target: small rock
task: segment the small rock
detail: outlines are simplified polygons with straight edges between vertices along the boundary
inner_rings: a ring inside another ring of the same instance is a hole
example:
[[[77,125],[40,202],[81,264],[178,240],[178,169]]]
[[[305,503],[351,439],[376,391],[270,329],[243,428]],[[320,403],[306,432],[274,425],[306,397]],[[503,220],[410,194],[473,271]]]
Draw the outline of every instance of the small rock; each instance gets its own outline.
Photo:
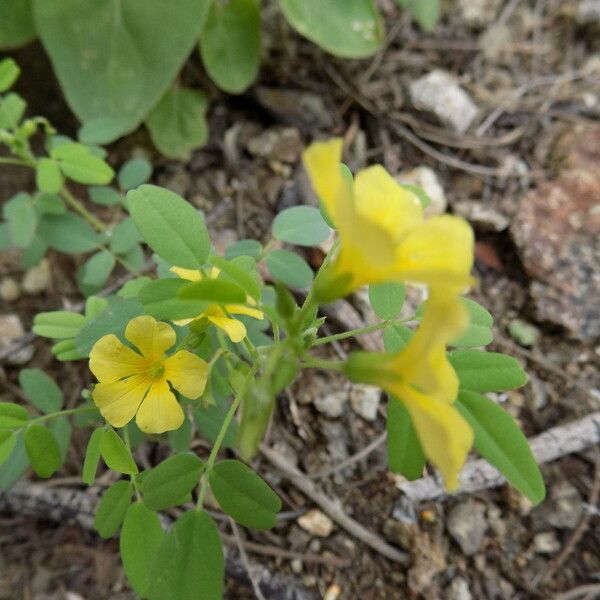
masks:
[[[459,9],[463,19],[469,27],[478,28],[483,27],[489,24],[495,19],[499,5],[499,0],[459,0]]]
[[[350,393],[350,401],[353,411],[367,421],[375,421],[377,417],[381,396],[381,390],[374,386],[363,384],[357,384],[352,386]]]
[[[13,278],[9,277],[4,277],[0,282],[0,298],[8,302],[12,302],[18,299],[21,295],[21,291],[17,282]]]
[[[404,171],[397,175],[396,179],[398,183],[416,186],[422,188],[425,193],[429,196],[431,202],[424,211],[426,216],[430,217],[442,214],[447,210],[447,200],[442,186],[435,172],[430,168],[426,166],[420,166],[408,171]]]
[[[417,520],[414,501],[407,496],[403,495],[394,507],[392,515],[397,521],[404,523],[415,524]]]
[[[291,566],[292,570],[295,574],[299,574],[302,572],[303,568],[303,564],[302,560],[298,559],[293,559],[291,562]]]
[[[481,231],[490,232],[499,232],[508,228],[510,221],[506,216],[494,209],[485,205],[481,202],[471,201],[458,201],[453,204],[453,209],[455,213],[465,218]]]
[[[483,504],[468,500],[455,506],[448,515],[447,522],[447,527],[451,536],[460,547],[465,555],[470,556],[474,555],[480,548],[485,534],[488,528],[488,524],[485,518],[485,507]]]
[[[23,278],[22,287],[24,292],[29,295],[36,295],[46,291],[49,286],[51,279],[51,273],[49,261],[47,259],[43,259],[38,265],[27,270]]]
[[[435,70],[424,76],[411,82],[409,89],[412,102],[417,109],[428,111],[436,115],[439,120],[459,133],[466,132],[477,115],[478,111],[476,106],[465,90],[459,86],[453,76],[443,70]]]
[[[266,158],[276,161],[280,161],[288,163],[294,163],[299,159],[303,146],[302,140],[297,129],[286,127],[274,127],[265,131],[259,135],[250,139],[246,146],[249,153],[255,156]]]
[[[533,541],[533,548],[536,553],[541,554],[553,554],[561,548],[561,544],[554,531],[544,532],[535,535]]]
[[[0,351],[9,346],[16,340],[25,335],[25,331],[19,317],[15,314],[5,314],[0,316]],[[9,355],[6,360],[9,364],[18,365],[26,364],[32,358],[34,353],[33,345],[29,345]]]
[[[510,322],[508,329],[509,333],[513,339],[523,346],[528,347],[535,345],[540,335],[539,329],[533,325],[520,319],[515,319]]]
[[[317,410],[321,413],[330,418],[339,418],[343,413],[348,397],[348,392],[344,390],[337,390],[327,394],[316,397],[313,402]]]
[[[596,23],[600,23],[600,0],[580,0],[578,5],[575,19],[578,24],[583,25],[587,25]]]
[[[407,583],[410,589],[416,592],[423,592],[426,588],[432,584],[434,578],[441,572],[446,570],[447,566],[444,549],[432,540],[430,535],[426,532],[417,531],[412,546],[413,564],[409,570],[408,574]]]
[[[328,537],[331,533],[333,529],[333,521],[326,515],[318,509],[312,509],[297,519],[298,524],[306,531],[312,535],[323,537]]]
[[[574,529],[580,521],[583,510],[583,502],[581,496],[578,491],[573,485],[566,481],[562,481],[552,487],[550,493],[550,498],[540,505],[535,508],[532,512],[532,519],[534,528],[538,530],[544,530],[550,527],[562,529]]]
[[[447,600],[472,600],[473,596],[472,595],[467,581],[463,578],[459,576],[454,578],[451,583],[447,590]]]

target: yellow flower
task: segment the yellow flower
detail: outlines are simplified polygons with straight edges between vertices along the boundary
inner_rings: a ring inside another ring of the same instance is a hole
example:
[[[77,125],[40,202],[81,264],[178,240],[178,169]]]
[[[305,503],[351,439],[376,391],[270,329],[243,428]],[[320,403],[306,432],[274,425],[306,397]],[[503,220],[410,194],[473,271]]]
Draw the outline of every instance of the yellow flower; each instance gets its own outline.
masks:
[[[173,321],[178,325],[186,325],[196,319],[205,318],[226,333],[232,342],[237,343],[243,340],[246,335],[246,328],[242,322],[227,315],[239,314],[246,315],[259,320],[264,318],[263,312],[253,307],[257,304],[251,297],[247,297],[247,306],[243,304],[226,304],[223,308],[217,303],[209,305],[207,309],[195,318]],[[171,267],[171,271],[176,274],[181,278],[191,281],[200,281],[203,277],[200,271],[187,269],[178,267]],[[219,269],[213,268],[210,274],[210,278],[216,278],[219,273]]]
[[[405,348],[396,354],[376,353],[372,354],[358,353],[351,357],[345,370],[352,380],[376,384],[394,397],[389,401],[400,401],[407,408],[426,456],[442,472],[447,489],[452,490],[458,488],[458,474],[474,441],[472,429],[452,404],[456,398],[458,390],[458,378],[446,356],[446,343],[456,338],[468,323],[467,311],[457,295],[443,288],[434,288],[427,302],[424,316],[420,327]]]
[[[329,141],[314,143],[303,153],[303,160],[313,186],[337,228],[340,239],[340,248],[330,267],[325,270],[317,283],[317,296],[329,300],[346,295],[361,285],[395,280],[422,283],[429,285],[451,285],[460,290],[472,283],[469,275],[473,260],[473,233],[466,221],[458,217],[447,215],[438,216],[425,221],[421,205],[415,195],[398,185],[382,166],[373,166],[358,172],[353,182],[344,178],[340,166],[342,151],[342,139],[334,139]]]
[[[187,351],[181,350],[166,358],[164,353],[176,343],[176,333],[168,324],[160,322],[149,316],[140,316],[131,320],[125,330],[125,338],[137,348],[138,352],[125,345],[113,334],[105,335],[97,341],[90,353],[90,369],[99,381],[92,394],[95,403],[106,421],[115,427],[124,427],[135,415],[137,424],[145,433],[159,433],[180,428],[185,414],[168,384],[187,397],[193,399],[198,398],[203,392],[207,381],[208,367],[206,361]]]

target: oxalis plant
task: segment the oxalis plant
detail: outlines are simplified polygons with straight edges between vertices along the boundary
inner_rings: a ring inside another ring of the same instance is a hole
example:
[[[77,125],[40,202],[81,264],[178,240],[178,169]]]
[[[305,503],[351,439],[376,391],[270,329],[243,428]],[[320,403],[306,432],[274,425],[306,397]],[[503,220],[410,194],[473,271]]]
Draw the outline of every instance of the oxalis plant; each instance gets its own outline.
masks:
[[[38,37],[49,57],[68,104],[81,122],[80,142],[106,144],[145,124],[156,147],[166,156],[186,159],[190,150],[204,144],[209,133],[205,118],[207,99],[203,92],[173,83],[191,53],[197,48],[207,73],[217,86],[228,93],[243,93],[257,79],[261,61],[261,13],[265,4],[255,0],[125,0],[0,0],[0,49],[19,47]],[[363,58],[373,55],[383,45],[385,28],[374,0],[278,0],[277,5],[288,23],[298,32],[332,54],[347,58]],[[396,0],[426,29],[432,29],[438,19],[440,0]]]
[[[107,253],[131,273],[127,281],[99,295],[82,285],[87,297],[83,311],[53,311],[36,315],[32,331],[55,341],[52,351],[59,361],[84,361],[93,377],[79,399],[65,407],[63,393],[49,375],[38,369],[23,369],[18,377],[27,404],[0,402],[0,488],[6,490],[31,466],[37,477],[49,478],[64,464],[73,425],[90,432],[81,480],[93,486],[101,460],[118,480],[103,492],[93,523],[101,538],[112,538],[120,529],[120,550],[126,578],[139,597],[154,600],[219,599],[223,591],[224,561],[219,529],[206,507],[217,508],[243,526],[259,529],[275,528],[282,502],[250,465],[263,444],[280,395],[305,368],[336,372],[353,382],[377,385],[387,393],[387,449],[390,470],[412,480],[421,477],[428,461],[440,474],[448,491],[460,490],[460,471],[473,448],[504,474],[510,483],[537,504],[545,495],[544,483],[526,440],[516,423],[487,393],[513,389],[526,383],[526,375],[514,358],[483,349],[492,341],[492,316],[481,306],[463,296],[473,284],[473,232],[466,221],[450,214],[424,219],[425,194],[417,188],[399,185],[382,166],[372,166],[353,174],[342,163],[342,139],[312,143],[303,154],[304,164],[322,208],[299,206],[282,211],[273,222],[271,243],[246,239],[231,244],[222,257],[214,252],[202,214],[177,194],[146,183],[129,190],[108,224],[100,221],[69,191],[64,181],[108,184],[114,174],[94,148],[63,139],[59,143],[49,123],[39,119],[23,120],[18,97],[9,92],[0,98],[0,139],[12,154],[0,161],[34,169],[39,190],[32,196],[19,196],[5,204],[4,245],[19,244],[25,234],[58,251],[92,255],[85,263],[95,288],[102,284],[92,263]],[[370,304],[380,320],[363,328],[322,336],[319,307],[350,294],[368,285]],[[328,358],[327,345],[381,329],[386,352],[352,352],[346,361]],[[137,247],[142,241],[153,253],[146,276],[115,250],[112,243],[124,226]],[[298,253],[274,247],[274,240],[297,246],[316,246],[333,235],[335,240],[316,275]],[[428,298],[413,314],[401,318],[405,284],[425,286]],[[147,470],[136,462],[136,447],[169,445],[168,457]],[[0,89],[5,92],[19,73],[13,62],[0,63]],[[28,141],[40,126],[49,154],[34,155]],[[180,515],[166,532],[158,512],[178,506]],[[199,456],[192,443],[198,435],[212,446]]]

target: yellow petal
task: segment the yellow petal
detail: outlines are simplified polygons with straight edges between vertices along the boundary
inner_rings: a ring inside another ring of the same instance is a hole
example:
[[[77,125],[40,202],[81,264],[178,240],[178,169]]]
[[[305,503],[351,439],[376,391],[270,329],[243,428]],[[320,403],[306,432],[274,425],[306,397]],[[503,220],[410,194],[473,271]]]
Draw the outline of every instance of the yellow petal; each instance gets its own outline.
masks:
[[[226,317],[207,315],[208,320],[221,329],[226,333],[232,342],[237,343],[242,341],[246,335],[246,329],[243,323],[237,320]]]
[[[91,371],[100,382],[107,383],[113,382],[138,373],[144,366],[145,361],[142,357],[130,348],[126,346],[113,334],[109,334],[104,336],[97,341],[90,352],[90,359],[89,366]]]
[[[439,469],[443,476],[446,488],[451,491],[459,487],[458,474],[465,462],[473,441],[473,431],[465,420],[453,406],[424,395],[407,386],[397,386],[393,393],[401,398],[409,412],[425,454],[432,463]]]
[[[469,286],[472,280],[469,274],[473,264],[473,249],[474,243],[472,229],[464,219],[450,215],[444,215],[430,219],[407,233],[397,247],[396,262],[397,271],[403,280],[424,283],[430,285],[451,285],[460,289]]]
[[[357,213],[384,229],[395,240],[399,240],[401,236],[423,222],[423,211],[420,203],[414,195],[400,186],[382,166],[376,165],[357,172],[354,183],[354,199]]]
[[[229,304],[225,306],[228,313],[233,314],[243,314],[261,321],[264,317],[264,313],[258,309],[247,306],[240,304]]]
[[[160,360],[166,351],[175,344],[176,338],[175,331],[167,324],[162,322],[158,322],[153,318],[149,316],[140,316],[131,320],[128,324],[125,331],[125,337],[136,346],[145,358],[152,360]]]
[[[179,276],[179,278],[195,282],[202,280],[202,275],[199,270],[187,269],[174,266],[169,269],[169,270]]]
[[[124,380],[97,384],[92,393],[92,398],[106,421],[115,427],[123,427],[132,419],[151,385],[151,381],[146,375],[136,375]]]
[[[164,378],[162,378],[153,382],[136,415],[136,423],[143,432],[148,433],[161,433],[179,428],[183,422],[184,418],[184,413],[174,394],[170,390],[168,384]]]
[[[191,399],[196,399],[202,394],[205,388],[208,374],[208,365],[204,360],[188,351],[182,350],[176,353],[164,361],[165,372],[164,376],[172,385],[177,390],[185,396]]]

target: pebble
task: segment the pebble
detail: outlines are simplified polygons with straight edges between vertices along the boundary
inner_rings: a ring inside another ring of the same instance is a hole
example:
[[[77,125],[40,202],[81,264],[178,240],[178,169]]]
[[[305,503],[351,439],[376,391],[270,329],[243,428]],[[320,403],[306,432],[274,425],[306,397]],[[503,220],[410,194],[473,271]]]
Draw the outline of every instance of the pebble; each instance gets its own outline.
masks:
[[[444,70],[434,70],[428,74],[411,82],[409,91],[412,102],[417,109],[431,112],[443,123],[459,133],[465,133],[477,116],[478,110],[470,96],[457,82],[453,76]]]
[[[468,583],[464,578],[459,576],[454,578],[448,588],[446,596],[447,600],[472,600],[473,597],[470,590]]]
[[[8,302],[12,302],[16,300],[20,297],[21,293],[20,287],[16,280],[10,277],[4,277],[0,282],[0,298]]]
[[[484,27],[489,24],[495,19],[499,5],[499,0],[459,0],[458,7],[463,20],[471,27],[476,28]]]
[[[350,393],[350,402],[353,411],[367,421],[374,421],[376,420],[381,399],[381,390],[377,387],[365,384],[357,384],[352,386]]]
[[[446,211],[448,202],[442,185],[435,171],[426,166],[419,166],[415,168],[407,171],[403,171],[396,176],[396,181],[402,184],[413,185],[421,188],[430,198],[431,202],[424,211],[425,217],[430,217],[442,214]]]
[[[316,409],[322,414],[330,418],[339,418],[343,413],[348,397],[348,392],[344,390],[337,390],[327,394],[315,397],[313,402]]]
[[[303,143],[299,132],[296,128],[284,127],[275,127],[266,130],[259,135],[249,139],[246,145],[247,150],[251,155],[287,163],[295,163],[299,158],[303,148]]]
[[[4,314],[0,316],[0,351],[9,346],[16,340],[20,338],[26,334],[19,316],[15,314]],[[15,365],[22,365],[27,363],[33,357],[34,349],[32,345],[29,345],[9,355],[6,359],[7,363]]]
[[[554,531],[544,532],[535,535],[533,541],[533,548],[536,553],[541,554],[553,554],[561,548],[561,545]]]
[[[26,271],[22,283],[22,287],[24,292],[29,295],[37,295],[47,290],[50,284],[51,276],[50,264],[47,259],[43,259],[37,266],[32,267]]]
[[[326,515],[318,509],[312,509],[297,519],[298,524],[306,531],[312,535],[323,537],[328,537],[331,533],[333,529],[333,521]]]
[[[540,530],[544,530],[549,527],[563,529],[574,529],[580,521],[583,510],[583,500],[578,490],[571,484],[567,481],[561,481],[552,487],[550,493],[550,497],[542,504],[536,507],[532,512],[532,522],[535,529]]]
[[[580,0],[578,4],[575,18],[577,23],[581,25],[600,23],[600,0]]]
[[[486,232],[499,232],[507,229],[510,224],[510,220],[505,215],[481,202],[464,200],[455,202],[453,206],[454,213],[463,217],[475,226],[478,230]]]
[[[469,500],[456,505],[450,512],[447,519],[447,527],[450,534],[454,541],[458,544],[465,555],[470,556],[474,555],[480,548],[487,530],[488,524],[485,518],[485,506],[480,503]]]

